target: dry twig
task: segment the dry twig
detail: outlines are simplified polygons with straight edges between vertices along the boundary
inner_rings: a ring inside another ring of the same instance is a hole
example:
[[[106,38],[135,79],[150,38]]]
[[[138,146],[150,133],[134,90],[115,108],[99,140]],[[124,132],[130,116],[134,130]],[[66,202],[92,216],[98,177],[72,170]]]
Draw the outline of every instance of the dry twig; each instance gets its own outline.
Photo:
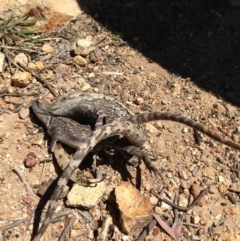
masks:
[[[75,217],[71,217],[68,221],[67,225],[65,227],[59,240],[60,241],[64,241],[65,239],[66,234],[67,234],[72,227],[74,223],[75,219]]]
[[[21,63],[18,62],[18,66],[19,64],[21,68],[30,73],[42,84],[48,88],[55,97],[59,96],[58,92],[57,92],[51,84],[52,83],[50,83],[43,79],[28,68]]]
[[[28,192],[29,193],[37,197],[38,197],[34,192],[30,186],[21,173],[16,167],[13,167],[12,169],[19,177],[21,181],[27,190]]]

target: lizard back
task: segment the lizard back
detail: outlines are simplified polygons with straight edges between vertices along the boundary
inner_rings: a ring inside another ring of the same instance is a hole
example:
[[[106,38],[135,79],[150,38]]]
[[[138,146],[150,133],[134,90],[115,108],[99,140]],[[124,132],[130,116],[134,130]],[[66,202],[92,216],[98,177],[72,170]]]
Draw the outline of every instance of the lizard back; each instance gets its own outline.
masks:
[[[67,117],[74,118],[80,117],[82,119],[87,118],[93,126],[98,120],[99,126],[110,123],[115,120],[125,120],[136,114],[128,108],[122,103],[109,96],[106,96],[102,94],[86,92],[82,92],[80,93],[73,93],[69,95],[64,96],[55,102],[51,107],[51,111],[52,115],[57,116],[63,116]]]

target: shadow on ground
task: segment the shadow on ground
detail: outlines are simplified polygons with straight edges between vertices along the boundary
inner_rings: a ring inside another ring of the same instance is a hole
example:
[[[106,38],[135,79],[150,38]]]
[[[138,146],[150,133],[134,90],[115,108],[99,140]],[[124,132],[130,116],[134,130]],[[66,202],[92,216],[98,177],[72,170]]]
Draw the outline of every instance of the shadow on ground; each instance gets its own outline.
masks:
[[[125,40],[134,48],[138,50],[151,61],[155,62],[175,74],[185,78],[189,77],[196,84],[207,91],[220,96],[224,99],[236,105],[240,105],[240,51],[239,47],[240,35],[240,8],[232,8],[223,0],[176,0],[172,1],[164,0],[151,0],[147,1],[141,0],[87,0],[79,0],[79,4],[83,10],[89,14],[115,34],[119,35]]]

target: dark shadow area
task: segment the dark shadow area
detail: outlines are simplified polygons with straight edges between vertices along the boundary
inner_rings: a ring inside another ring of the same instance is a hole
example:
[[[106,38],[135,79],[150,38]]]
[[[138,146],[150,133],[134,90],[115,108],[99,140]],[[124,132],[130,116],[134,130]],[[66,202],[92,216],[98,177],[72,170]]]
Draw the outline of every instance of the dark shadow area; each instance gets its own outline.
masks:
[[[98,0],[79,0],[79,4],[84,11],[92,16],[96,20],[115,34],[119,35],[134,48],[139,51],[151,61],[155,62],[175,74],[187,78],[187,77],[201,88],[216,95],[220,95],[224,99],[236,105],[240,105],[240,97],[239,93],[240,87],[240,51],[239,47],[240,35],[240,8],[234,8],[229,6],[225,0],[177,0],[173,1],[163,0],[152,0],[148,1],[138,0],[106,0],[102,1]]]

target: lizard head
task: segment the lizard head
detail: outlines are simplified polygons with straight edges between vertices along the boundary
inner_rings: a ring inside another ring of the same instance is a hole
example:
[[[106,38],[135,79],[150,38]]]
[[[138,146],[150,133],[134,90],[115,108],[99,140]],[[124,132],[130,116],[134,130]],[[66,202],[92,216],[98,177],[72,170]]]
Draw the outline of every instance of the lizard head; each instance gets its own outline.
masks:
[[[40,99],[38,99],[33,101],[31,106],[33,111],[41,122],[47,127],[49,126],[52,117],[51,114],[51,105],[45,101]]]

